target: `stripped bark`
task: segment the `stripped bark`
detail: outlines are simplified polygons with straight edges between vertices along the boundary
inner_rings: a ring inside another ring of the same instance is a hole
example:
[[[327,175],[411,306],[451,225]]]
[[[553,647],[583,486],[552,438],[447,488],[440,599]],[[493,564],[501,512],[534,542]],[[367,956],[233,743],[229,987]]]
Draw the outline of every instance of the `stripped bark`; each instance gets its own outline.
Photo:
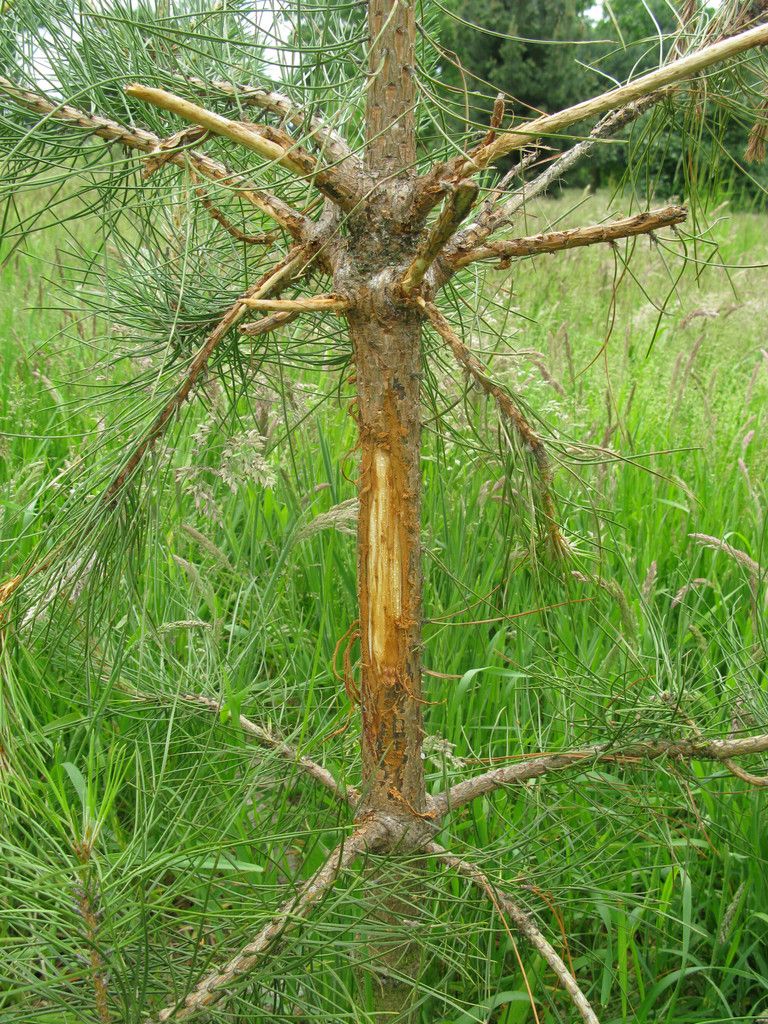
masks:
[[[190,77],[182,80],[187,84],[202,92],[209,93],[215,91],[236,100],[239,106],[254,106],[276,116],[295,127],[306,131],[308,139],[316,143],[322,155],[332,162],[348,161],[352,167],[362,169],[362,163],[352,152],[345,139],[317,114],[311,115],[298,106],[287,96],[279,92],[251,85],[231,83],[223,80],[204,81],[198,78]]]
[[[127,95],[163,109],[208,131],[226,138],[258,154],[265,160],[279,164],[294,174],[311,182],[322,192],[345,210],[353,209],[363,196],[365,185],[343,164],[325,168],[317,159],[295,143],[291,137],[279,130],[231,120],[169,92],[133,83],[124,89]]]
[[[690,78],[713,65],[738,56],[751,49],[768,44],[768,24],[763,24],[690,53],[670,63],[639,77],[633,81],[553,114],[543,115],[498,135],[492,142],[480,146],[465,158],[461,157],[450,165],[450,171],[460,177],[475,173],[514,151],[530,145],[543,136],[556,134],[576,123],[617,109]]]
[[[255,186],[244,177],[231,170],[224,164],[200,152],[183,148],[172,154],[163,151],[163,140],[153,133],[139,128],[129,128],[114,121],[94,114],[89,114],[67,104],[57,103],[35,92],[21,89],[0,75],[0,90],[26,109],[41,114],[44,118],[64,123],[74,128],[83,129],[107,141],[113,141],[150,156],[160,154],[170,162],[185,169],[189,163],[203,176],[232,188],[238,195],[277,222],[298,241],[304,241],[311,230],[313,223],[276,196]]]

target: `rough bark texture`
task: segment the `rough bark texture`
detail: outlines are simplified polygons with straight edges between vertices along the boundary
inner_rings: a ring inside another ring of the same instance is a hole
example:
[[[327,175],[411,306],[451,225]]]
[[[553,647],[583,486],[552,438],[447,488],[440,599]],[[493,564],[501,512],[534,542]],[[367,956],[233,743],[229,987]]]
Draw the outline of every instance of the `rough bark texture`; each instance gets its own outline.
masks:
[[[371,0],[368,6],[368,23],[370,36],[369,67],[371,78],[366,107],[366,160],[369,170],[383,177],[398,177],[405,170],[412,169],[416,155],[415,132],[415,84],[413,73],[415,46],[415,0]]]
[[[421,752],[422,734],[420,650],[422,581],[420,559],[420,322],[415,314],[393,309],[388,317],[386,308],[377,320],[356,311],[349,317],[356,358],[361,459],[359,483],[358,574],[362,676],[361,680],[363,777],[366,807],[400,817],[423,812],[425,800]]]

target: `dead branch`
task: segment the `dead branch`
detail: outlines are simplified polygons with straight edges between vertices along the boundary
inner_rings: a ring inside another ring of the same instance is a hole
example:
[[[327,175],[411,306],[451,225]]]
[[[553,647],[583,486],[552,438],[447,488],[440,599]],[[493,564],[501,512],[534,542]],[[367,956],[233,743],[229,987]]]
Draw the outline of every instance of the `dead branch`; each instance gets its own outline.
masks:
[[[557,523],[555,503],[552,492],[553,475],[546,449],[541,439],[506,391],[493,382],[482,365],[455,333],[446,319],[434,305],[419,297],[416,301],[425,313],[435,329],[451,350],[455,358],[485,394],[494,399],[502,413],[512,425],[523,447],[533,456],[538,472],[541,505],[546,522],[546,529],[552,552],[557,558],[567,554],[568,547]]]
[[[218,135],[229,139],[258,154],[264,159],[284,167],[295,175],[310,180],[322,192],[345,210],[353,208],[359,201],[363,193],[358,175],[351,175],[345,166],[323,167],[314,156],[296,144],[289,135],[279,130],[231,120],[164,90],[147,87],[139,84],[131,84],[124,89],[127,95],[162,109]]]
[[[257,310],[283,312],[303,312],[328,311],[340,314],[346,311],[349,307],[349,301],[339,294],[326,294],[306,298],[292,299],[265,299],[253,297],[243,300],[249,308]]]
[[[543,958],[568,994],[585,1024],[599,1024],[598,1018],[566,965],[529,916],[510,895],[497,889],[485,873],[476,866],[450,853],[437,843],[431,842],[425,848],[425,852],[435,857],[470,881],[484,892],[498,911],[503,920],[505,915]]]
[[[241,334],[249,336],[261,336],[289,323],[298,318],[300,314],[299,312],[278,312],[255,321],[241,325],[238,329]]]
[[[506,223],[510,222],[517,212],[536,197],[544,193],[576,164],[587,157],[600,141],[612,137],[662,99],[666,93],[655,93],[607,115],[598,122],[587,137],[566,151],[551,163],[531,181],[521,187],[510,199],[498,206],[494,206],[493,202],[499,195],[492,196],[489,203],[485,204],[483,214],[463,231],[457,234],[446,251],[445,260],[449,261],[452,255],[477,246]],[[531,153],[520,161],[521,170],[535,159],[536,153]]]
[[[420,286],[428,270],[440,254],[446,243],[454,234],[471,209],[478,192],[477,186],[472,183],[464,181],[451,190],[438,217],[431,227],[417,253],[400,281],[402,292],[407,296],[412,295]]]
[[[304,271],[311,256],[311,247],[296,248],[280,263],[269,271],[230,307],[199,349],[192,361],[182,383],[158,414],[142,439],[133,450],[104,494],[102,501],[110,504],[131,477],[146,453],[150,450],[165,431],[166,427],[187,399],[218,345],[245,314],[247,307],[244,300],[248,298],[264,296],[278,290]]]
[[[269,245],[279,236],[277,232],[257,234],[250,234],[243,231],[229,221],[222,211],[214,204],[207,194],[204,188],[199,186],[197,176],[190,165],[189,172],[195,193],[204,209],[208,212],[212,219],[218,223],[236,240],[248,244]]]
[[[648,763],[663,758],[689,760],[709,760],[724,762],[730,758],[768,752],[768,733],[755,736],[724,739],[708,739],[704,737],[693,737],[685,740],[651,739],[630,743],[623,747],[612,744],[598,744],[570,752],[542,755],[484,773],[458,783],[442,794],[434,798],[434,810],[438,815],[442,815],[485,794],[505,786],[523,783],[550,773],[610,761],[631,767],[646,767]]]
[[[498,259],[502,266],[512,259],[603,243],[610,243],[623,238],[652,233],[665,227],[681,223],[687,216],[686,207],[670,206],[645,212],[610,223],[553,232],[507,240],[502,240],[450,256],[446,261],[452,269],[459,269],[473,262]]]
[[[360,856],[384,843],[388,833],[387,823],[379,819],[371,819],[362,824],[334,850],[323,865],[299,889],[295,896],[285,902],[270,922],[224,968],[205,977],[181,1003],[163,1010],[156,1017],[157,1022],[188,1019],[219,1001],[238,978],[248,973],[267,955],[284,935],[302,921],[332,888],[339,874],[350,866]]]
[[[161,156],[176,165],[186,169],[190,164],[203,176],[232,188],[245,200],[277,222],[299,242],[306,240],[313,223],[272,193],[257,188],[243,176],[236,173],[220,162],[200,152],[183,148],[175,153],[164,152],[162,139],[153,133],[139,128],[130,128],[98,115],[86,113],[69,105],[54,102],[35,92],[21,89],[0,75],[0,90],[25,108],[53,120],[86,130],[108,141],[113,141],[153,157]]]
[[[240,106],[254,106],[278,116],[285,122],[297,128],[307,130],[307,137],[317,144],[323,155],[330,161],[336,163],[347,161],[358,170],[362,170],[362,164],[358,157],[353,154],[343,137],[318,115],[311,115],[294,104],[290,97],[276,91],[263,89],[252,85],[235,84],[220,80],[215,80],[208,82],[192,77],[183,79],[185,83],[202,92],[209,93],[213,90],[236,100]]]
[[[489,144],[483,144],[465,157],[457,158],[450,169],[459,176],[471,175],[511,152],[530,145],[543,136],[557,134],[577,122],[596,117],[663,90],[691,77],[713,65],[737,56],[751,49],[768,44],[768,24],[762,24],[753,28],[689,53],[629,83],[550,115],[543,115],[506,132],[502,132]]]
[[[238,723],[243,731],[263,746],[272,750],[288,763],[295,765],[340,801],[353,805],[359,801],[359,793],[354,787],[342,788],[330,771],[311,759],[300,754],[295,747],[245,716],[239,714]],[[207,709],[217,715],[221,712],[222,706],[220,702],[200,694],[191,693],[165,694],[149,694],[135,689],[131,684],[120,682],[120,689],[137,702],[146,703],[155,703],[159,701],[172,703],[178,700],[190,705]]]

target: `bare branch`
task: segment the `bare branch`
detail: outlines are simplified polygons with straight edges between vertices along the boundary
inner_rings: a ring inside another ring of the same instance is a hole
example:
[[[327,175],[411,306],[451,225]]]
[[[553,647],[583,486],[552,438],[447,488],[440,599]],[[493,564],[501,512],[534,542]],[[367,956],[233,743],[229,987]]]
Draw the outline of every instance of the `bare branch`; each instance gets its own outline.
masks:
[[[351,787],[342,788],[330,771],[311,759],[302,755],[292,746],[263,727],[240,714],[238,722],[243,731],[254,738],[259,744],[274,751],[288,763],[294,764],[332,794],[339,801],[353,805],[358,802],[359,794],[355,788]],[[160,700],[167,702],[181,701],[192,706],[202,707],[218,715],[222,706],[220,702],[200,694],[187,693],[173,694],[147,694],[126,683],[120,682],[120,689],[137,702],[154,703]]]
[[[577,122],[595,117],[663,90],[693,76],[711,66],[741,54],[751,49],[768,44],[768,24],[761,24],[751,29],[692,52],[629,83],[550,115],[543,115],[501,134],[489,144],[483,144],[465,158],[459,158],[452,167],[453,171],[460,176],[472,174],[511,152],[529,145],[542,136],[557,134]]]
[[[185,78],[185,82],[200,91],[208,93],[212,90],[237,100],[238,104],[245,106],[251,105],[278,116],[284,121],[300,129],[307,129],[309,138],[316,143],[325,157],[331,162],[338,163],[348,161],[357,170],[362,170],[362,162],[352,152],[343,137],[318,115],[311,115],[295,105],[289,97],[279,92],[250,85],[234,84],[222,80],[204,81],[198,78]]]
[[[561,985],[568,993],[584,1024],[599,1024],[598,1018],[566,965],[529,916],[510,895],[497,889],[485,873],[476,866],[450,853],[437,843],[431,842],[425,848],[425,852],[435,857],[464,877],[468,879],[485,893],[496,908],[503,920],[506,915],[517,929],[542,957],[557,977]]]
[[[108,141],[114,141],[155,158],[159,155],[178,166],[186,168],[190,165],[202,175],[232,188],[247,201],[281,225],[298,241],[304,241],[313,223],[273,194],[256,187],[244,177],[234,172],[222,163],[194,150],[182,149],[174,153],[164,152],[164,140],[153,133],[137,128],[130,128],[95,114],[89,114],[71,106],[54,102],[35,92],[21,89],[0,75],[0,91],[10,96],[22,106],[47,118],[87,130]]]
[[[428,270],[440,254],[446,243],[454,234],[471,209],[478,192],[477,186],[467,181],[458,184],[449,194],[439,215],[427,234],[417,253],[400,282],[403,293],[407,296],[413,294],[420,286]]]
[[[359,202],[362,192],[358,175],[351,175],[343,165],[324,167],[311,155],[283,131],[231,120],[164,90],[133,84],[125,88],[126,94],[174,114],[213,133],[229,139],[258,154],[266,160],[279,164],[298,176],[312,181],[316,187],[345,210],[349,210]]]
[[[252,970],[275,946],[284,935],[302,921],[332,888],[339,874],[352,865],[357,858],[370,850],[374,850],[386,840],[388,830],[386,823],[379,819],[372,819],[363,823],[337,847],[322,866],[299,889],[295,896],[283,904],[273,919],[226,966],[203,979],[181,1003],[163,1010],[157,1016],[156,1021],[186,1020],[207,1009],[220,1000],[237,980]]]
[[[238,329],[240,334],[251,336],[261,336],[289,323],[301,316],[299,312],[278,312],[255,321],[241,325]]]
[[[277,232],[264,233],[256,235],[245,232],[230,222],[224,214],[212,201],[207,194],[204,188],[199,186],[197,176],[190,165],[189,171],[194,190],[201,204],[214,220],[222,226],[227,233],[237,240],[246,244],[259,245],[269,245],[279,236]]]
[[[349,309],[349,301],[341,295],[333,294],[326,294],[306,298],[292,299],[264,299],[255,297],[243,300],[246,306],[256,310],[285,312],[299,312],[328,311],[340,314]]]
[[[722,739],[709,739],[698,737],[683,740],[649,739],[629,744],[622,748],[612,744],[599,744],[567,753],[542,755],[484,773],[459,783],[433,800],[437,815],[442,815],[485,794],[504,786],[519,784],[553,772],[609,761],[637,767],[644,767],[651,761],[663,758],[690,760],[709,760],[725,762],[730,758],[768,752],[768,733],[749,737]]]
[[[503,266],[513,258],[523,257],[604,243],[610,243],[620,239],[649,233],[683,222],[687,216],[686,207],[671,206],[645,212],[610,223],[559,231],[495,242],[447,257],[446,261],[452,269],[457,270],[473,262],[498,259]]]
[[[505,391],[491,380],[483,366],[458,337],[446,319],[434,305],[419,297],[416,300],[438,333],[448,345],[456,359],[485,394],[494,399],[503,414],[511,423],[523,446],[533,457],[538,471],[541,506],[546,520],[546,529],[552,553],[558,558],[567,554],[568,546],[559,529],[552,489],[553,473],[544,444],[520,410]]]
[[[202,345],[193,359],[182,383],[157,416],[140,442],[134,449],[104,494],[103,499],[105,503],[111,502],[131,477],[145,455],[162,435],[172,419],[186,400],[217,347],[248,310],[244,300],[251,297],[261,297],[278,290],[304,271],[311,256],[311,246],[296,248],[279,264],[271,269],[231,306]]]

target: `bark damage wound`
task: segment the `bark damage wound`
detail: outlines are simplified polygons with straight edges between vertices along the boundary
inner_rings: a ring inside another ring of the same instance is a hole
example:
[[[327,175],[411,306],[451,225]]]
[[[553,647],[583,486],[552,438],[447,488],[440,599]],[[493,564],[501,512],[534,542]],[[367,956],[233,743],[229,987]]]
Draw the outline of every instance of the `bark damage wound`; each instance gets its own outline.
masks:
[[[358,531],[359,556],[358,571],[362,663],[361,698],[363,725],[363,768],[366,809],[384,811],[400,817],[422,812],[425,803],[421,751],[422,736],[420,646],[421,615],[419,413],[420,369],[420,325],[416,315],[389,307],[384,316],[358,313],[349,316],[357,362],[358,408],[361,454],[359,486],[360,508]]]

